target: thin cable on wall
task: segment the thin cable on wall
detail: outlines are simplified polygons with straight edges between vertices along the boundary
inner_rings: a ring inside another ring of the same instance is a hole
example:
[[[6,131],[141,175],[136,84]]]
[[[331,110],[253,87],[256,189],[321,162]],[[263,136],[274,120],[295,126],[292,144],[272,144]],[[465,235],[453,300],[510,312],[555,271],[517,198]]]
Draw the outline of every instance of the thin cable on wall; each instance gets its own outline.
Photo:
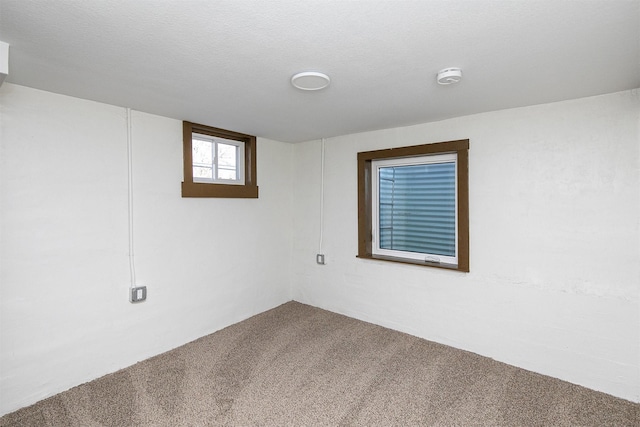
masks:
[[[136,279],[135,273],[134,252],[133,214],[133,170],[132,147],[132,135],[131,112],[131,108],[126,108],[127,118],[127,148],[128,170],[128,216],[129,250],[129,262],[130,270],[131,288],[135,287]]]
[[[323,255],[323,240],[324,218],[324,173],[325,165],[325,138],[321,138],[321,178],[320,201],[320,219],[319,242],[319,249],[318,253]]]

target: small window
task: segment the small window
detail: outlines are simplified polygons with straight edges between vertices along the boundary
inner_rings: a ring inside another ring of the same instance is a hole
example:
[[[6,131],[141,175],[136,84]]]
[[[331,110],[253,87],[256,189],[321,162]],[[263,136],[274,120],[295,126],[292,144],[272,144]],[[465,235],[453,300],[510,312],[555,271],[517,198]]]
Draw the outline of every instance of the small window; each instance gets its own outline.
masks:
[[[468,140],[358,153],[359,191],[359,257],[377,259],[468,271],[468,180],[467,164]]]
[[[220,183],[236,185],[244,185],[243,163],[244,155],[244,143],[237,141],[200,134],[194,133],[192,136],[192,151],[193,181],[207,183]]]
[[[183,121],[184,179],[182,186],[182,197],[203,197],[258,198],[258,188],[256,184],[256,138],[253,136]]]

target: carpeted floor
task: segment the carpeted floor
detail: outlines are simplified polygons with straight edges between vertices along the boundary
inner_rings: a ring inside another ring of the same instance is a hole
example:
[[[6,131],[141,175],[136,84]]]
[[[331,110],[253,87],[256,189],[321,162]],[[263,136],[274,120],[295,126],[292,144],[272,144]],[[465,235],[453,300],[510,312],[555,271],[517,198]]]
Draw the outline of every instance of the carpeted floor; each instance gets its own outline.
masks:
[[[640,405],[491,360],[487,358],[294,302],[290,302],[208,336],[115,373],[82,385],[0,418],[0,426],[220,426],[350,426],[429,426],[640,426]]]

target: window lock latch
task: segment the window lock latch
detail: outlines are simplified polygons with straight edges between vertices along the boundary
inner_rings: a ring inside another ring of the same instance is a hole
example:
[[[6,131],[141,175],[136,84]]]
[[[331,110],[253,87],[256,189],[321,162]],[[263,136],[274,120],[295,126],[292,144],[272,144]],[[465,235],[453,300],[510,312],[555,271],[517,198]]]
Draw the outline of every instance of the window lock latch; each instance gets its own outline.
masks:
[[[439,257],[431,256],[426,256],[425,258],[425,262],[441,263],[439,262],[441,262]]]

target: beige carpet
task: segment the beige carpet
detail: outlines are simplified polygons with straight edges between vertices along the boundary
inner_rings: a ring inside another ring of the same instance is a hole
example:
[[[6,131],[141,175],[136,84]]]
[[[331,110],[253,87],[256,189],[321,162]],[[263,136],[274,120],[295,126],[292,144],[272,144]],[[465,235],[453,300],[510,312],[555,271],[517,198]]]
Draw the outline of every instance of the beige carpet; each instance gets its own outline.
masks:
[[[640,426],[640,405],[491,360],[487,358],[294,302],[290,302],[272,310],[131,367],[82,385],[0,418],[0,426],[214,426],[223,425],[246,426],[386,426],[474,426]]]

